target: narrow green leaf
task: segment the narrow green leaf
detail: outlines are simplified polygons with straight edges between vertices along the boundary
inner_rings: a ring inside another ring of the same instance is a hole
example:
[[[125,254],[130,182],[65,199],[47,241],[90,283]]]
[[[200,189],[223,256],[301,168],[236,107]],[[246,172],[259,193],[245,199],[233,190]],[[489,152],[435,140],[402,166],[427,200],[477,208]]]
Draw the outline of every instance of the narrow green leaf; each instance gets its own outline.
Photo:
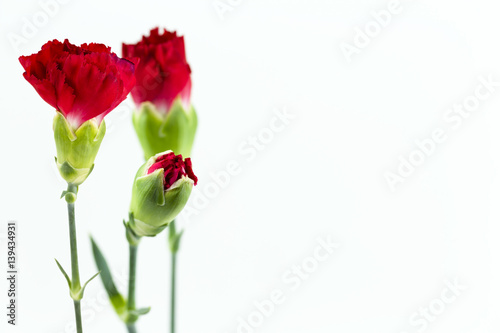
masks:
[[[144,315],[150,312],[151,308],[152,307],[148,307],[146,308],[142,308],[133,310],[129,310],[129,314],[136,316],[139,316]]]
[[[67,282],[70,289],[71,291],[72,287],[72,284],[70,279],[68,275],[60,264],[57,259],[53,259],[55,260],[57,265],[64,276]]]
[[[83,293],[85,289],[89,282],[93,280],[95,278],[101,273],[99,272],[98,272],[95,274],[89,279],[85,283],[81,289],[82,297],[83,295]]]
[[[126,307],[126,302],[123,296],[118,291],[114,282],[108,265],[101,251],[95,241],[90,237],[94,259],[99,270],[100,276],[106,291],[111,302],[116,312],[120,315],[125,311]],[[96,274],[93,278],[98,275]]]

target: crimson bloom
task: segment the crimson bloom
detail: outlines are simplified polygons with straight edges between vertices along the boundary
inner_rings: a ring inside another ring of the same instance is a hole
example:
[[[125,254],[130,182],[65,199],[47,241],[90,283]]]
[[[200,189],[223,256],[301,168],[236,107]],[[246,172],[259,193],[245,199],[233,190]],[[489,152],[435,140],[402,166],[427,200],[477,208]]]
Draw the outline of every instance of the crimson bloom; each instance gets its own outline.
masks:
[[[124,100],[135,84],[134,65],[132,61],[120,58],[105,45],[93,43],[79,46],[73,45],[67,39],[62,43],[57,40],[47,42],[38,53],[27,56],[22,56],[18,59],[25,70],[23,75],[45,101],[62,113],[75,130],[86,121],[95,118],[99,124],[104,117]]]
[[[189,105],[191,89],[190,67],[186,59],[184,40],[183,36],[177,36],[176,32],[170,32],[165,29],[160,33],[159,28],[155,28],[150,31],[150,36],[143,36],[142,40],[135,44],[122,44],[122,56],[129,59],[134,58],[139,58],[140,60],[136,70],[137,83],[131,92],[134,102],[138,105],[144,102],[150,102],[155,105],[157,109],[163,112],[167,112],[171,107],[177,97],[180,96],[182,101],[185,106]]]
[[[190,178],[196,186],[198,179],[192,169],[192,163],[190,157],[183,160],[182,155],[177,155],[173,152],[169,152],[169,153],[159,156],[153,164],[148,168],[147,174],[150,174],[157,170],[161,168],[164,170],[164,189],[166,190],[172,186],[173,184],[184,176]]]

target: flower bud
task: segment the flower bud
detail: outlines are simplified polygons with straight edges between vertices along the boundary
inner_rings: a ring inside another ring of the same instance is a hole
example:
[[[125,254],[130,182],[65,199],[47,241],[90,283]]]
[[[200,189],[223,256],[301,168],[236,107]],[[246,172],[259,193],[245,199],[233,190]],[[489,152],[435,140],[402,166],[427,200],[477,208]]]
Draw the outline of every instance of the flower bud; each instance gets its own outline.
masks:
[[[197,126],[197,116],[193,106],[186,107],[178,97],[168,112],[164,112],[157,109],[154,104],[147,102],[141,103],[140,108],[133,113],[133,124],[144,152],[146,159],[159,153],[168,150],[184,156],[190,156],[191,150],[193,144]]]
[[[54,136],[57,152],[56,163],[62,177],[69,183],[77,186],[84,182],[93,169],[96,156],[106,131],[106,127],[103,120],[99,125],[96,118],[86,121],[74,131],[72,129],[67,119],[61,113],[57,112],[53,122]]]
[[[130,208],[131,218],[127,225],[132,230],[136,236],[155,236],[168,226],[168,225],[181,211],[187,202],[193,186],[197,184],[197,178],[193,172],[190,157],[183,160],[181,155],[176,155],[171,151],[166,151],[150,158],[138,171],[135,178],[132,191],[132,198]]]

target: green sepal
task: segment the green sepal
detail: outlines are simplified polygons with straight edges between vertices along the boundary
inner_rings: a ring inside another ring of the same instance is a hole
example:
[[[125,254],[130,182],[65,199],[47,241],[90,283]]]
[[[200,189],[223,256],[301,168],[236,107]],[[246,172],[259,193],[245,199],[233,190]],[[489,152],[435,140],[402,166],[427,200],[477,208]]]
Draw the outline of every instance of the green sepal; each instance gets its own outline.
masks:
[[[77,197],[78,190],[78,186],[77,186],[70,183],[68,185],[68,189],[63,191],[60,198],[62,199],[64,196],[65,200],[69,203],[73,203],[76,201]]]
[[[121,295],[117,289],[115,284],[110,270],[106,260],[100,249],[97,244],[92,237],[90,237],[94,259],[98,268],[100,272],[101,279],[110,301],[117,314],[121,317],[125,316],[126,310],[126,302],[125,298]]]
[[[149,225],[149,224],[138,219],[134,219],[133,222],[129,222],[126,226],[132,230],[133,230],[134,234],[138,234],[142,237],[153,237],[162,232],[168,225],[168,223],[157,227]]]
[[[94,161],[98,152],[101,143],[104,137],[106,130],[105,122],[103,120],[99,126],[96,120],[92,119],[85,122],[78,128],[74,131],[65,117],[58,111],[54,118],[53,127],[57,153],[56,162],[61,175],[69,184],[79,185],[84,182],[92,171],[94,166]]]
[[[141,239],[141,237],[137,235],[131,227],[130,225],[131,221],[133,226],[135,220],[133,214],[134,213],[129,213],[129,222],[124,221],[123,219],[123,223],[126,229],[126,237],[129,244],[137,247]]]
[[[155,155],[164,151],[171,150],[176,154],[180,154],[184,157],[190,156],[197,128],[197,113],[192,105],[186,110],[183,105],[180,98],[177,98],[167,113],[160,112],[151,102],[145,102],[140,105],[139,109],[133,113],[133,124],[144,152],[146,160]]]

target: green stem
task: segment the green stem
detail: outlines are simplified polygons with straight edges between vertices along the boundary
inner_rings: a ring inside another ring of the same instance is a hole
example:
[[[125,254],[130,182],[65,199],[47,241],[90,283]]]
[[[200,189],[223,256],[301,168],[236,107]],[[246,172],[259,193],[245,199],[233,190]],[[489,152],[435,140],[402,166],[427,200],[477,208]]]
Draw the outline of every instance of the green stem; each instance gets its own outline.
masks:
[[[175,319],[176,297],[176,263],[177,251],[172,251],[171,254],[171,308],[171,322],[170,331],[171,333],[175,333]]]
[[[127,306],[127,310],[135,310],[136,308],[135,294],[136,278],[137,255],[138,245],[129,244],[129,282],[128,291]],[[136,333],[135,322],[138,319],[134,316],[130,318],[127,324],[127,328],[129,333]]]
[[[135,327],[135,324],[127,324],[127,327],[128,333],[137,333],[137,331]]]
[[[82,327],[81,310],[81,306],[80,301],[74,301],[74,305],[76,321],[77,331],[79,333],[83,332]]]
[[[135,302],[135,292],[136,272],[137,256],[137,252],[138,246],[130,244],[129,247],[129,282],[128,291],[127,310],[135,310],[136,305]]]
[[[75,212],[75,206],[74,201],[67,200],[68,215],[69,225],[70,245],[71,253],[71,268],[72,272],[71,287],[73,291],[81,289],[80,281],[78,260],[77,243],[76,231]],[[77,333],[82,333],[83,331],[82,327],[81,310],[80,301],[75,300],[74,304],[76,323]],[[77,190],[76,185],[68,184],[68,191],[76,194]]]

